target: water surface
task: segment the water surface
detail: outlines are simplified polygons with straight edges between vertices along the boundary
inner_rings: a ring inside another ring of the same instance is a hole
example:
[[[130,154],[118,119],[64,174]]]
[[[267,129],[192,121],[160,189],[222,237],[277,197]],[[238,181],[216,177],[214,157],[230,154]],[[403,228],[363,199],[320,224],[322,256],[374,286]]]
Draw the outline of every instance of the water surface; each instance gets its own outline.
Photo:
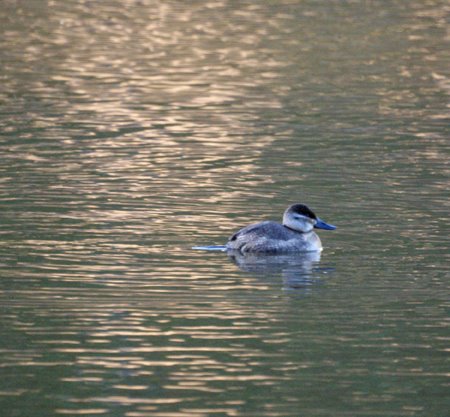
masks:
[[[0,12],[0,103],[0,234],[1,360],[0,405],[5,416],[45,416],[76,415],[201,417],[210,416],[446,416],[450,405],[448,398],[449,125],[448,6],[445,1],[374,2],[251,1],[101,1],[30,2],[6,0]],[[305,202],[321,217],[339,227],[335,232],[320,232],[325,251],[312,256],[230,258],[225,252],[192,251],[194,245],[222,245],[240,226],[266,219],[281,220],[283,210],[293,202]]]

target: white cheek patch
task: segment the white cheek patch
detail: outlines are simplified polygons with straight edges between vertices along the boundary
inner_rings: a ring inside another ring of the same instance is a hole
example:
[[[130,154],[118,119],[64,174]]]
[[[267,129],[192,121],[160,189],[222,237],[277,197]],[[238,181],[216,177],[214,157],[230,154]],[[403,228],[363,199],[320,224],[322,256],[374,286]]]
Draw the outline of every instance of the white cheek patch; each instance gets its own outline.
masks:
[[[313,224],[309,221],[304,221],[304,224],[303,229],[305,232],[309,232],[309,231],[313,230],[314,224]]]

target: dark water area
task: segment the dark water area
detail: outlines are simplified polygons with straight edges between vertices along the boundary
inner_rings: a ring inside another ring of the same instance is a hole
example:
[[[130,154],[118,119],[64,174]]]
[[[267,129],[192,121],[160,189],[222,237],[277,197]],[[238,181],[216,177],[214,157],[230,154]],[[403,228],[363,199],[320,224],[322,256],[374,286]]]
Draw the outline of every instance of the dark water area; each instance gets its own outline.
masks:
[[[4,417],[42,417],[66,415],[150,417],[265,416],[445,417],[449,409],[449,125],[449,7],[446,1],[196,1],[35,1],[3,0],[0,11],[0,408]],[[294,202],[306,203],[322,218],[339,227],[334,231],[320,231],[323,253],[276,256],[232,256],[224,252],[192,250],[194,246],[223,245],[231,234],[246,224],[269,219],[280,221],[285,207]]]

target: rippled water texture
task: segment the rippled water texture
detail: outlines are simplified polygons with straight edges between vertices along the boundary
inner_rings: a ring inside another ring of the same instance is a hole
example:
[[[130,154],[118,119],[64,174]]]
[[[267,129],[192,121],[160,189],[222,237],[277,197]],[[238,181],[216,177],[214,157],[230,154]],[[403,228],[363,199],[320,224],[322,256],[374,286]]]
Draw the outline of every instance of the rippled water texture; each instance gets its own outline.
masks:
[[[173,1],[3,0],[0,10],[0,326],[0,410],[4,417],[44,417],[64,415],[150,417],[297,417],[301,416],[448,417],[449,179],[449,6],[445,0],[377,1]],[[239,227],[264,219],[279,220],[287,204],[305,202],[323,219],[338,226],[336,231],[320,231],[324,252],[299,256],[243,256],[217,251],[191,250],[193,246],[222,245]]]

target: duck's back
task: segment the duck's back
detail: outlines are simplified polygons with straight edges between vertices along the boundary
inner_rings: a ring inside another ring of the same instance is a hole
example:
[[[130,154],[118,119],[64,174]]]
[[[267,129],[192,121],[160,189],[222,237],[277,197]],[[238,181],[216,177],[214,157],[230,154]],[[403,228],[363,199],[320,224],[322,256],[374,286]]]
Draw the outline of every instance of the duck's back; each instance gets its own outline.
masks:
[[[309,233],[305,234],[294,231],[276,222],[270,221],[266,221],[259,223],[250,225],[240,230],[231,237],[227,243],[227,249],[238,250],[243,253],[249,252],[270,253],[275,253],[316,250],[321,249],[320,238],[314,233]]]

